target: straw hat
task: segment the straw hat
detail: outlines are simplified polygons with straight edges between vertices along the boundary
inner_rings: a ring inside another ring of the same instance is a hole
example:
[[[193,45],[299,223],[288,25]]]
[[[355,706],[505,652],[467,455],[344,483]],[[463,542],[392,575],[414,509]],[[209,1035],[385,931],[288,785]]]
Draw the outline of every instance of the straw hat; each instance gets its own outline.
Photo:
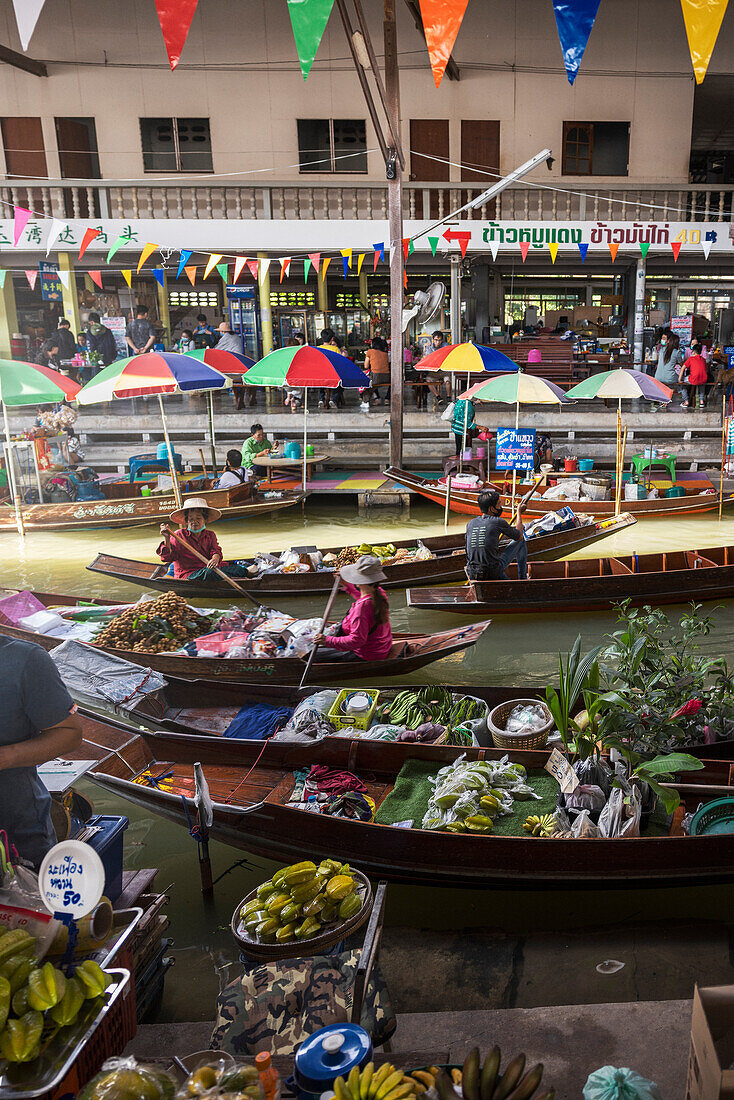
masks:
[[[209,505],[205,498],[192,497],[185,500],[181,509],[174,512],[169,517],[172,522],[182,524],[186,522],[186,513],[194,509],[200,509],[206,513],[206,522],[211,522],[220,518],[222,514],[220,510]]]
[[[343,580],[356,585],[367,584],[375,584],[388,579],[382,568],[380,559],[373,555],[365,554],[358,558],[356,563],[342,567],[339,574]]]

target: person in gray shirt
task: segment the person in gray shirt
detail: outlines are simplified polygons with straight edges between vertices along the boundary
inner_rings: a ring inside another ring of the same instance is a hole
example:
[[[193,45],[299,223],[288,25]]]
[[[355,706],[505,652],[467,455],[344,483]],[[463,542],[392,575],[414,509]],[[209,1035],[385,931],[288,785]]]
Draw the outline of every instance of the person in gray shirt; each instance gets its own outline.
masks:
[[[217,327],[220,334],[218,341],[215,346],[216,350],[232,352],[242,355],[243,351],[242,342],[240,337],[232,332],[231,328],[228,322],[224,321]]]
[[[155,328],[148,319],[148,308],[144,305],[137,305],[135,313],[135,319],[128,323],[126,327],[125,339],[130,351],[130,355],[140,354],[149,351],[155,341]]]

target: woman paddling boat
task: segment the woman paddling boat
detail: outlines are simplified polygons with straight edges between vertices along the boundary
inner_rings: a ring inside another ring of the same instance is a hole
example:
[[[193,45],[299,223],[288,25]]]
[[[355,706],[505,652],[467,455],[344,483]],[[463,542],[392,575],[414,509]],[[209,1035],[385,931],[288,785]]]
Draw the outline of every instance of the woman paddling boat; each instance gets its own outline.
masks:
[[[365,661],[376,661],[386,659],[394,643],[389,617],[389,605],[387,595],[378,583],[387,579],[379,559],[373,555],[362,555],[355,564],[343,566],[340,571],[341,587],[355,602],[341,623],[332,634],[316,634],[313,641],[317,648],[313,657],[317,662],[325,660],[352,660],[356,657]]]
[[[193,497],[186,500],[181,508],[170,515],[170,521],[182,525],[173,533],[167,523],[161,524],[160,529],[163,540],[157,548],[157,553],[163,562],[173,564],[175,579],[196,580],[208,579],[212,570],[217,569],[230,576],[239,577],[246,576],[246,567],[240,563],[224,563],[222,549],[214,533],[206,528],[207,522],[212,522],[222,517],[219,509],[209,506],[204,498]],[[190,548],[196,550],[207,562],[202,568],[201,559]]]

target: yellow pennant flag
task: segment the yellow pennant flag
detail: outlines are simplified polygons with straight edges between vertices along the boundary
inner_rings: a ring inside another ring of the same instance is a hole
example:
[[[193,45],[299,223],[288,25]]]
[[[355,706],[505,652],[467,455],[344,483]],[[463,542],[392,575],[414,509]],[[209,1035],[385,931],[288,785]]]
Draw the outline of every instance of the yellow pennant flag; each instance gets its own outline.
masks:
[[[122,269],[121,273],[127,285],[131,288],[131,281],[132,269]]]
[[[351,270],[352,264],[352,249],[350,248],[340,250],[343,258],[347,260],[347,265]]]
[[[360,275],[362,265],[367,254],[362,252],[358,257],[357,266],[357,274]]]
[[[331,262],[331,257],[326,257],[323,261],[321,275],[321,277],[324,281],[326,278],[326,274],[329,266]]]
[[[548,244],[549,250],[551,255],[552,263],[555,264],[557,254],[559,246],[558,243],[553,242]]]
[[[696,83],[699,84],[703,82],[717,39],[729,0],[681,0],[683,16]]]
[[[213,269],[222,259],[222,254],[211,254],[205,270],[203,278],[205,280]]]
[[[141,253],[137,267],[137,273],[139,274],[142,267],[153,252],[157,250],[159,246],[157,244],[148,242],[145,245]]]

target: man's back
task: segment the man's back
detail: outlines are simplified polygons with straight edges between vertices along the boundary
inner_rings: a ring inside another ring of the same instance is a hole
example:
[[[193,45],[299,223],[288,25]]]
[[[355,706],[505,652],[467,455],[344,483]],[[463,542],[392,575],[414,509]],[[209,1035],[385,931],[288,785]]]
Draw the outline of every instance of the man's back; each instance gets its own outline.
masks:
[[[500,579],[505,574],[499,551],[499,540],[503,534],[514,540],[518,539],[520,533],[501,517],[483,515],[473,518],[466,526],[466,543],[467,563],[470,573],[476,579]]]

